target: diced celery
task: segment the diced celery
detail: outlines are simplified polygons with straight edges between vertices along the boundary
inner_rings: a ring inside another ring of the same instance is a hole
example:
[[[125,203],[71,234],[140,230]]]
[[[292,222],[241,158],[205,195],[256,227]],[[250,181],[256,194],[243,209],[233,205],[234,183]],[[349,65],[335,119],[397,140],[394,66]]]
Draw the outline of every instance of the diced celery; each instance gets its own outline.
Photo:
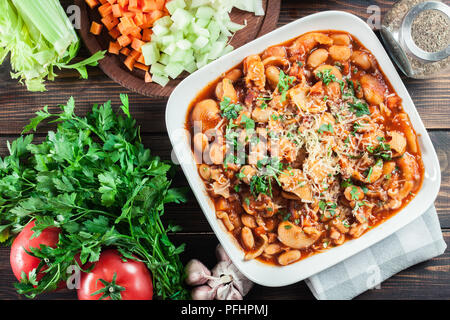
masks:
[[[208,59],[213,60],[217,59],[220,55],[221,53],[224,49],[226,45],[226,42],[220,41],[213,43],[210,51],[208,55]]]
[[[245,11],[253,12],[255,9],[255,2],[254,0],[248,1],[250,0],[234,0],[234,6],[239,9]]]
[[[176,49],[173,54],[170,55],[170,62],[179,62],[183,61],[183,60],[186,55],[186,50]]]
[[[195,8],[209,4],[211,4],[211,0],[192,0],[190,7],[193,8]]]
[[[194,51],[191,49],[190,49],[186,51],[186,55],[183,61],[184,64],[188,64],[192,62],[193,61],[195,61]]]
[[[194,23],[198,26],[204,28],[210,23],[210,19],[196,19],[196,21]]]
[[[192,43],[193,44],[197,38],[197,36],[193,33],[188,33],[186,37],[186,39]]]
[[[210,37],[210,33],[209,33],[208,29],[203,28],[199,26],[195,23],[192,26],[193,33],[197,34],[197,35],[206,37]]]
[[[151,74],[154,75],[158,74],[159,75],[164,75],[165,66],[160,63],[153,63],[150,69]]]
[[[193,44],[193,47],[196,49],[200,49],[204,47],[209,43],[209,38],[202,36],[197,37],[197,38]]]
[[[211,42],[208,42],[208,44],[204,46],[204,47],[199,50],[198,49],[198,53],[201,54],[199,55],[207,53],[211,50],[212,44]]]
[[[162,87],[166,86],[169,81],[169,78],[166,76],[159,75],[157,74],[153,74],[152,77],[153,82],[154,82],[162,86]]]
[[[192,60],[192,61],[186,64],[185,65],[184,67],[187,72],[192,73],[197,70],[197,65],[195,61],[196,60]]]
[[[179,8],[178,7],[172,15],[171,20],[172,20],[174,25],[180,30],[186,27],[191,23],[193,19],[193,15],[187,11],[183,9]]]
[[[198,69],[202,68],[204,66],[208,63],[208,54],[206,53],[207,54],[203,54],[203,55],[198,57],[197,59],[197,63],[196,64]]]
[[[170,43],[168,46],[164,47],[162,51],[167,54],[170,55],[172,55],[176,49],[176,44],[174,43]]]
[[[160,56],[160,54],[159,49],[158,49],[156,44],[152,42],[149,42],[141,47],[142,53],[144,57],[145,63],[147,65],[151,65],[155,63],[159,60]]]
[[[206,19],[208,20],[214,15],[215,11],[214,9],[208,6],[202,6],[198,8],[196,13],[196,17],[200,19]]]
[[[153,26],[157,26],[170,27],[172,24],[173,23],[170,17],[171,16],[165,16],[159,19],[154,22]]]
[[[175,10],[179,8],[184,9],[186,6],[186,4],[184,0],[172,0],[168,2],[167,1],[166,7],[170,14],[172,15],[175,11]]]
[[[210,33],[210,41],[215,42],[218,38],[220,34],[220,28],[217,22],[213,20],[213,22],[212,20],[208,26],[208,29]]]
[[[227,27],[229,31],[234,32],[238,31],[242,29],[247,25],[243,24],[243,25],[230,21],[229,20],[226,24]]]
[[[227,45],[224,49],[220,55],[221,56],[223,56],[234,50],[234,47],[230,45]]]
[[[166,34],[170,31],[169,30],[167,27],[160,25],[154,25],[152,29],[153,33],[157,36],[161,36]]]
[[[175,41],[177,42],[184,39],[185,38],[183,30],[179,30],[174,33]]]
[[[175,41],[175,36],[171,34],[170,35],[166,35],[161,37],[160,40],[160,42],[163,46],[167,46]]]
[[[184,39],[182,40],[177,41],[176,46],[177,44],[177,47],[183,50],[186,50],[191,48],[192,44],[187,40]]]
[[[227,21],[218,21],[218,25],[222,34],[228,37],[229,37],[233,34],[228,30],[228,28],[226,24],[227,23],[229,22]]]
[[[161,53],[161,56],[159,60],[159,62],[165,65],[169,64],[170,62],[170,56],[167,54],[163,53],[162,55]]]
[[[164,72],[166,74],[171,78],[174,79],[178,77],[184,70],[184,68],[182,64],[180,63],[171,63],[165,67]]]

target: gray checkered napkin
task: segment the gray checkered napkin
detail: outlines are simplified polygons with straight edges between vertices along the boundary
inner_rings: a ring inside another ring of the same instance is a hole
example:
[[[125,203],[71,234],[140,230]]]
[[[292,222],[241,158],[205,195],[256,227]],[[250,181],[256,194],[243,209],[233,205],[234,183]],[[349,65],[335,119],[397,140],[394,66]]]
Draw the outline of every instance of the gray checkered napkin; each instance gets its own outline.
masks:
[[[352,299],[367,290],[375,288],[383,281],[395,274],[411,266],[442,254],[446,248],[436,211],[434,205],[418,218],[392,235],[342,262],[307,279],[306,282],[315,297],[320,300]]]

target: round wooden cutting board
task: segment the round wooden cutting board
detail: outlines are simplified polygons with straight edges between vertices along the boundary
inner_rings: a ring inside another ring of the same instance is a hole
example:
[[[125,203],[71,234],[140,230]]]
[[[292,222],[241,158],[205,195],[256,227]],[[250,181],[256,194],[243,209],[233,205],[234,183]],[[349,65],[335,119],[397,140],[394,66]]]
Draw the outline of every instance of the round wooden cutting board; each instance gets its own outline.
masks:
[[[129,71],[123,63],[124,57],[107,53],[104,59],[98,63],[103,72],[116,82],[128,89],[143,95],[153,97],[168,97],[183,78],[187,76],[186,72],[176,79],[170,81],[164,88],[155,83],[144,83],[144,72],[140,70]],[[265,11],[265,16],[256,16],[252,13],[239,10],[234,8],[230,16],[232,21],[243,24],[247,20],[247,26],[235,34],[230,44],[235,48],[239,47],[275,29],[278,21],[281,0],[263,0],[263,7]],[[97,9],[90,9],[85,2],[85,0],[75,0],[75,4],[79,6],[81,10],[81,26],[80,35],[86,46],[91,54],[101,50],[107,50],[111,39],[105,27],[102,32],[99,36],[92,35],[90,32],[91,21],[95,21],[100,23],[101,18]]]

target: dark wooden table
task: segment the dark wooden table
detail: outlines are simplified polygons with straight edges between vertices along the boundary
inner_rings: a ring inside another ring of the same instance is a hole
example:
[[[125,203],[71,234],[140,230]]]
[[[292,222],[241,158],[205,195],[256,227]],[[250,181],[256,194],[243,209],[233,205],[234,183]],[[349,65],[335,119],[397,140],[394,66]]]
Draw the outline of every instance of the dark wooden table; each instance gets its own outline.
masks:
[[[16,139],[29,118],[44,105],[54,106],[61,103],[65,103],[70,96],[74,97],[77,103],[76,112],[82,115],[95,103],[101,103],[109,99],[118,106],[120,93],[128,93],[132,108],[132,113],[141,127],[143,140],[153,153],[170,160],[171,147],[165,128],[164,115],[166,100],[149,98],[129,92],[110,80],[98,69],[89,69],[89,80],[81,81],[72,73],[61,73],[56,81],[47,85],[48,91],[44,93],[30,93],[9,76],[9,65],[5,62],[0,68],[0,153],[3,157],[7,152],[6,141]],[[405,83],[426,126],[439,156],[442,174],[442,183],[439,195],[435,203],[446,242],[450,245],[450,174],[449,170],[450,148],[449,94],[450,86],[450,75],[446,74],[430,80],[413,80],[404,78]],[[382,283],[381,288],[362,293],[357,299],[450,299],[450,253],[448,249],[443,255],[405,270]],[[172,237],[176,242],[183,242],[187,244],[183,259],[199,258],[211,268],[215,262],[214,249],[218,242],[192,194],[187,205],[168,205],[164,219],[183,226],[183,231]],[[282,2],[279,26],[318,11],[331,10],[341,10],[353,13],[364,19],[368,18],[367,8],[371,5],[379,5],[382,14],[388,10],[394,1],[384,0],[371,1],[357,0],[330,0],[312,1],[292,0]],[[304,282],[285,287],[271,288],[257,286],[248,294],[247,299],[314,299]],[[17,295],[13,286],[15,279],[11,271],[9,261],[9,248],[2,248],[0,250],[0,299],[26,299]],[[72,291],[61,291],[40,296],[44,299],[74,299],[77,295]],[[181,171],[174,183],[179,186],[188,185]],[[37,135],[44,135],[50,127],[41,127]],[[72,1],[64,0],[63,4],[68,5]]]

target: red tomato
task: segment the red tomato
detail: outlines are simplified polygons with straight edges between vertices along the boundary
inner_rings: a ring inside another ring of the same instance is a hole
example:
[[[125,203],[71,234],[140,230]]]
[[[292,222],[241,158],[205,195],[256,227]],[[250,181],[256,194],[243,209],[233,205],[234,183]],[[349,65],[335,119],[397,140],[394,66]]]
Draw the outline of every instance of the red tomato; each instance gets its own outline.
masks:
[[[59,240],[60,229],[56,228],[48,228],[42,231],[38,237],[30,239],[34,232],[31,230],[35,225],[35,221],[33,220],[25,226],[13,242],[10,254],[10,263],[14,274],[19,281],[21,278],[22,271],[24,271],[28,277],[29,272],[38,267],[40,259],[28,254],[25,250],[29,251],[32,248],[39,248],[41,244],[55,248]],[[38,282],[42,277],[43,275],[42,272],[37,275]]]
[[[153,295],[153,290],[152,279],[149,271],[144,263],[128,259],[124,262],[120,253],[117,250],[111,249],[102,252],[99,259],[95,264],[94,268],[88,273],[82,273],[81,278],[81,284],[78,290],[78,298],[81,300],[98,300],[102,297],[102,293],[91,295],[99,290],[106,288],[101,280],[108,282],[109,293],[120,294],[120,299],[125,300],[151,300]],[[115,298],[108,296],[104,300]]]

